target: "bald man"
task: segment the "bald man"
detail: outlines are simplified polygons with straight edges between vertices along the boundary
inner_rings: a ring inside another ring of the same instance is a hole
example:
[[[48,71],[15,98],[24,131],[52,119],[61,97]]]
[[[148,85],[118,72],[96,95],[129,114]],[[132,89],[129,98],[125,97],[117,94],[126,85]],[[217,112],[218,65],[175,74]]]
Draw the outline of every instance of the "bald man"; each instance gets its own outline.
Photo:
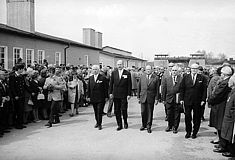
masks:
[[[131,73],[124,69],[124,65],[122,60],[118,60],[117,63],[117,69],[113,71],[111,75],[110,84],[109,88],[110,98],[114,98],[114,112],[115,114],[118,127],[117,126],[117,131],[119,131],[122,129],[123,129],[122,121],[122,117],[123,117],[124,123],[124,128],[127,129],[128,127],[128,121],[127,123],[128,114],[127,110],[128,106],[128,101],[126,100],[129,100],[131,96],[132,83],[131,78]]]
[[[198,69],[199,65],[195,63],[191,65],[191,73],[189,74],[185,74],[182,80],[180,90],[180,102],[185,108],[185,119],[186,133],[185,138],[190,138],[192,132],[192,138],[195,139],[199,130],[201,121],[201,106],[205,104],[207,95],[207,82],[205,78],[202,75],[198,74]],[[193,121],[193,128],[192,125],[192,119]],[[193,112],[193,118],[192,115],[192,110]]]
[[[102,118],[103,110],[105,103],[108,99],[108,86],[106,77],[99,73],[100,71],[99,66],[97,65],[93,65],[92,67],[92,71],[93,75],[89,77],[88,86],[88,99],[91,103],[93,105],[93,109],[94,109],[96,123],[95,128],[98,128],[100,131],[102,128]]]
[[[159,85],[159,79],[157,75],[152,73],[152,67],[149,65],[146,66],[145,74],[143,74],[140,78],[137,89],[137,97],[139,100],[141,104],[141,108],[142,124],[140,131],[146,130],[144,129],[147,128],[147,132],[150,133],[153,131],[151,129],[153,117],[154,104],[156,100],[156,104],[158,103]]]

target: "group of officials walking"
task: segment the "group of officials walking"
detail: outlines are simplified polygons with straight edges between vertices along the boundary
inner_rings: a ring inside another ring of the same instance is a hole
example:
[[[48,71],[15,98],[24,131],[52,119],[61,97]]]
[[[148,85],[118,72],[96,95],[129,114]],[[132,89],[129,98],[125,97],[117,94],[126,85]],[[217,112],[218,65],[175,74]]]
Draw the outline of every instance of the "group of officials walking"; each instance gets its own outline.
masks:
[[[206,101],[210,104],[221,103],[220,95],[224,104],[223,108],[220,107],[218,114],[223,114],[217,122],[220,127],[218,134],[220,138],[220,144],[214,152],[225,152],[223,156],[233,156],[234,152],[229,152],[228,147],[235,149],[230,140],[235,138],[230,134],[229,141],[221,137],[221,131],[226,105],[226,101],[231,102],[229,94],[233,85],[227,86],[229,85],[228,81],[232,81],[232,69],[229,70],[227,66],[222,67],[221,72],[222,74],[220,83],[225,79],[227,81],[222,84],[215,84],[218,88],[213,88],[212,96],[207,96],[208,86],[210,79],[203,74],[199,65],[195,63],[191,65],[190,70],[183,73],[179,71],[183,70],[177,65],[171,64],[161,77],[156,73],[150,65],[146,66],[145,71],[139,78],[137,86],[137,97],[139,101],[141,109],[142,124],[140,127],[140,131],[144,131],[146,129],[148,133],[152,132],[151,128],[152,126],[154,106],[158,104],[160,100],[164,103],[168,124],[165,130],[167,132],[172,131],[176,135],[179,126],[181,113],[185,113],[185,128],[186,132],[185,137],[187,139],[191,137],[192,139],[196,139],[200,128],[201,120],[205,118],[203,117]],[[94,74],[89,78],[88,87],[88,97],[93,106],[95,114],[96,124],[95,126],[100,130],[102,129],[102,116],[105,103],[108,99],[112,99],[114,103],[114,113],[116,117],[117,127],[117,131],[128,128],[128,100],[130,99],[131,95],[132,82],[131,75],[124,67],[123,63],[120,59],[117,63],[117,69],[111,72],[110,82],[108,83],[107,79],[99,73],[99,66],[94,65],[92,68]],[[229,119],[231,120],[229,131],[233,130],[233,126],[235,119]],[[229,113],[234,115],[234,111],[230,110]],[[234,109],[234,106],[230,107]],[[222,145],[224,148],[221,149]]]

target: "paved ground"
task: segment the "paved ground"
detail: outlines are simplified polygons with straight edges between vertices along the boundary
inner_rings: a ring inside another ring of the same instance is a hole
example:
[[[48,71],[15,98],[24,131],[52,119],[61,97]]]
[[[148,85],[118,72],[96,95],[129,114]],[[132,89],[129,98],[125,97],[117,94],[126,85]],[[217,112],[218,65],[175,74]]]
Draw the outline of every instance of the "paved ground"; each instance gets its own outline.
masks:
[[[227,159],[220,154],[212,152],[213,145],[208,142],[214,138],[213,129],[208,127],[208,121],[203,122],[197,139],[185,139],[184,122],[184,117],[182,114],[181,121],[178,135],[171,132],[165,133],[166,123],[164,120],[164,110],[162,104],[155,105],[153,127],[153,131],[150,135],[145,131],[140,132],[139,129],[141,125],[140,106],[137,102],[137,100],[134,96],[129,102],[129,129],[124,129],[120,131],[116,131],[116,122],[115,117],[109,118],[104,115],[103,122],[103,130],[100,131],[94,128],[94,124],[95,124],[93,111],[91,107],[80,108],[80,115],[71,118],[68,116],[69,111],[63,115],[61,123],[55,125],[51,128],[47,128],[43,125],[47,122],[45,121],[38,123],[29,124],[27,128],[23,130],[13,130],[0,139],[0,160],[72,160],[70,159],[79,160],[118,160],[122,159],[135,160],[172,160],[170,159],[179,160],[203,160],[220,160]],[[208,112],[205,117],[208,119]]]

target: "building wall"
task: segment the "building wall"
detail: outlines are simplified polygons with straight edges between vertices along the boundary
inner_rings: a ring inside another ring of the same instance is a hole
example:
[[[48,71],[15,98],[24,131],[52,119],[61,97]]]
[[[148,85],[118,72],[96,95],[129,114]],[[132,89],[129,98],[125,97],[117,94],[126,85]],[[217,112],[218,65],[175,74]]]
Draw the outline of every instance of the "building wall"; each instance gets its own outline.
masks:
[[[100,53],[99,62],[100,64],[101,62],[103,66],[109,66],[114,67],[115,66],[114,57],[104,54]]]
[[[67,49],[67,63],[75,65],[86,65],[86,67],[88,63],[88,67],[91,63],[92,65],[95,64],[99,64],[99,50],[95,50],[87,48],[83,48],[75,46],[69,46],[71,47]],[[87,63],[86,58],[88,55],[88,61]]]
[[[56,52],[60,52],[61,56],[61,64],[65,63],[64,62],[64,48],[68,45],[61,43],[57,42],[53,42],[31,38],[29,38],[22,36],[5,33],[0,32],[0,46],[6,46],[8,51],[8,67],[9,69],[13,67],[13,47],[23,48],[23,60],[25,63],[26,57],[26,49],[33,49],[34,51],[34,60],[38,61],[38,50],[44,50],[45,52],[45,59],[47,59],[49,64],[55,64],[55,54]],[[88,55],[88,64],[99,64],[99,50],[95,50],[87,48],[83,48],[78,46],[74,46],[72,45],[67,51],[67,63],[74,64],[72,65],[85,64],[86,66],[85,55]]]

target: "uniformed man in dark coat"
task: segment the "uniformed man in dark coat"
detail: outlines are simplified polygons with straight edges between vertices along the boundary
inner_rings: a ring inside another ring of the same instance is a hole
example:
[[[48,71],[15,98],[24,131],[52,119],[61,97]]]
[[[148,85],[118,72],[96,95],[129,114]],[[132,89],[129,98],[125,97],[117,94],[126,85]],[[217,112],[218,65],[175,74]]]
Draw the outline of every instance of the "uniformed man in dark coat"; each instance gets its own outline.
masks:
[[[10,90],[13,100],[15,111],[16,116],[15,119],[15,128],[18,129],[22,129],[27,127],[23,125],[23,118],[24,108],[24,104],[25,96],[24,98],[25,88],[25,80],[22,74],[22,73],[24,70],[24,65],[21,63],[20,63],[15,66],[15,71],[14,73],[10,75],[9,80],[9,84]]]

